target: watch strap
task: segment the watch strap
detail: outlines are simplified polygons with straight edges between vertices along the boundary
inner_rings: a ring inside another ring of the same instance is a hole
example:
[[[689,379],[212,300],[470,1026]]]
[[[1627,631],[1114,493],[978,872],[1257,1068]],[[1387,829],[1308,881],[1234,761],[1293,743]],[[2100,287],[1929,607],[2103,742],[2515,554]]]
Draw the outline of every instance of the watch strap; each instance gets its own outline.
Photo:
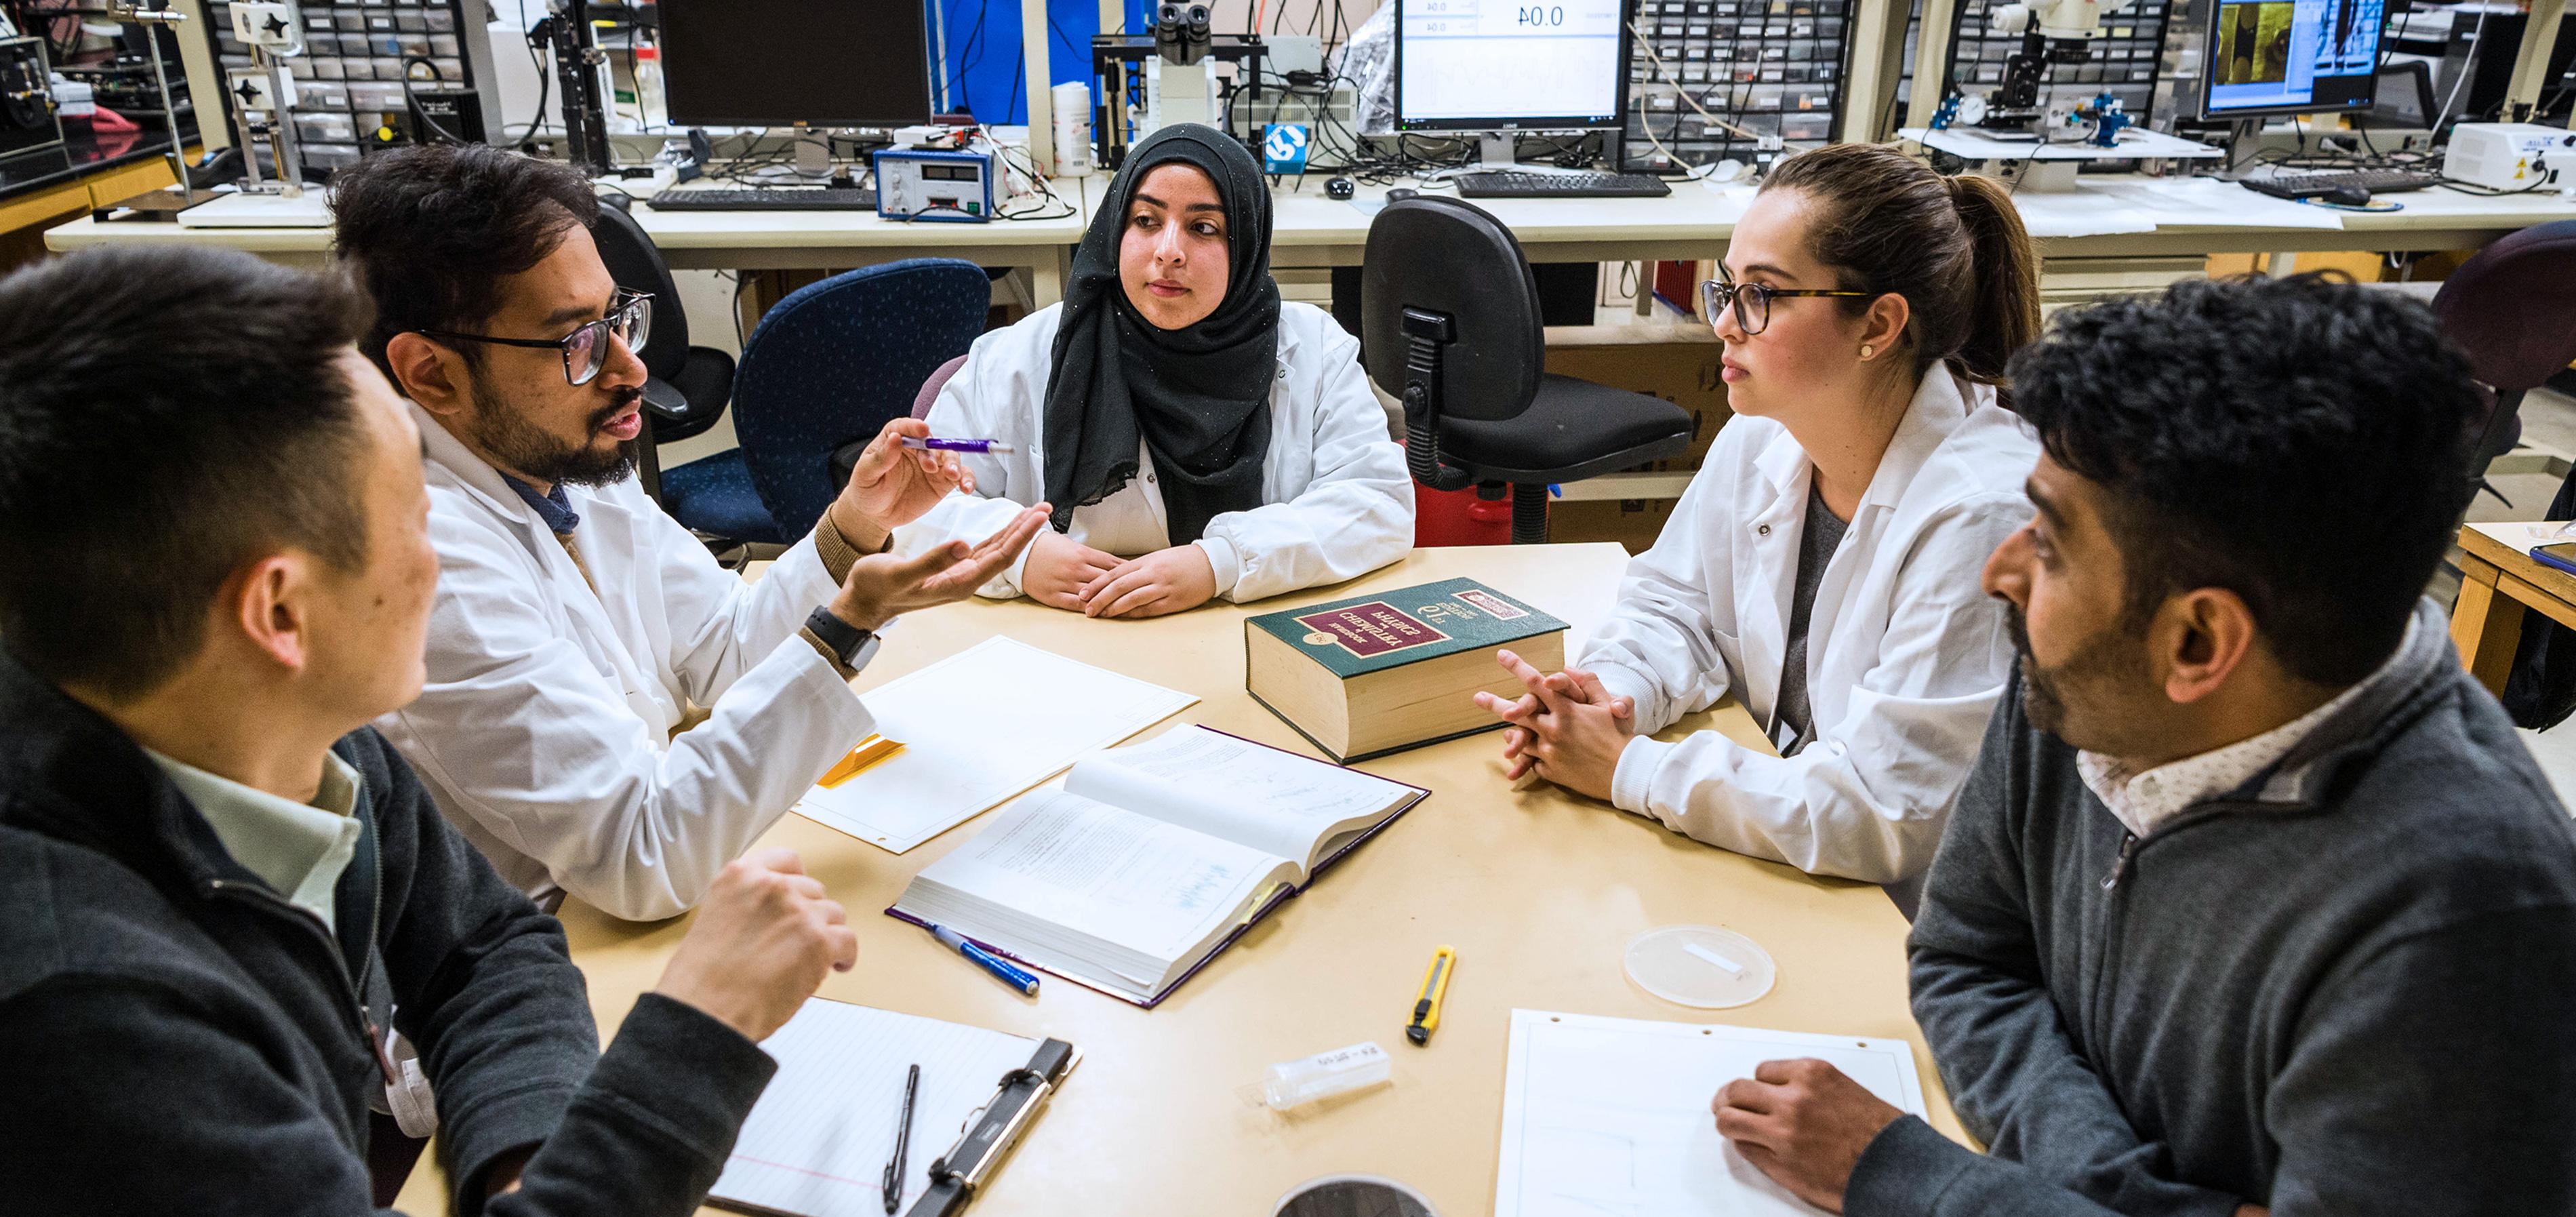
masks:
[[[840,619],[826,606],[818,606],[809,615],[804,626],[838,657],[844,667],[856,667],[865,649],[874,636],[872,632],[850,624]]]

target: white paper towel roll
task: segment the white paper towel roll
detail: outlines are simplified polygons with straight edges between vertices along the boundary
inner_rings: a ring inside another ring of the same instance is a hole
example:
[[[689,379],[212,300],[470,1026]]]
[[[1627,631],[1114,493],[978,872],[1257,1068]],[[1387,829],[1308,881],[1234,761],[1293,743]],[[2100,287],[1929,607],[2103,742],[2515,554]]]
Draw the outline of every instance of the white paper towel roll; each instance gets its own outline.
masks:
[[[1088,86],[1077,81],[1055,85],[1051,91],[1053,162],[1052,172],[1056,176],[1079,176],[1089,172],[1091,136],[1091,100]]]

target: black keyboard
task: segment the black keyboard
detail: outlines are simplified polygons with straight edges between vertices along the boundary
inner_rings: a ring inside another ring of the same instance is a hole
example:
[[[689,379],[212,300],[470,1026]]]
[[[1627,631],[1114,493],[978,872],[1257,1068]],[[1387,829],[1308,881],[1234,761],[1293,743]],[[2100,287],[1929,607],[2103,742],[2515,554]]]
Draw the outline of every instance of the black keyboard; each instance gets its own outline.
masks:
[[[2420,190],[2437,185],[2441,179],[2433,174],[2402,170],[2362,170],[2282,174],[2241,179],[2239,184],[2257,192],[2279,198],[2295,200],[2322,197],[2331,191],[2348,188],[2359,189],[2375,195]]]
[[[874,211],[877,193],[871,188],[843,187],[781,187],[744,189],[670,189],[657,192],[647,202],[656,211]]]
[[[1603,172],[1548,174],[1501,170],[1490,170],[1457,174],[1453,179],[1462,198],[1577,198],[1666,197],[1672,192],[1668,184],[1652,175]]]

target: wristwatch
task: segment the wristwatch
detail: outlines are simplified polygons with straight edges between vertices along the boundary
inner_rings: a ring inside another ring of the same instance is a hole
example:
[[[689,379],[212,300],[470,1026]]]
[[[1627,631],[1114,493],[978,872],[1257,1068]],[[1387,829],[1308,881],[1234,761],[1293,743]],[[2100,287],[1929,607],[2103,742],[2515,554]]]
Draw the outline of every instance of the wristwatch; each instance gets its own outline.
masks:
[[[881,636],[875,632],[848,624],[832,613],[827,606],[818,606],[811,612],[804,626],[836,654],[844,667],[854,670],[864,667],[881,646]]]

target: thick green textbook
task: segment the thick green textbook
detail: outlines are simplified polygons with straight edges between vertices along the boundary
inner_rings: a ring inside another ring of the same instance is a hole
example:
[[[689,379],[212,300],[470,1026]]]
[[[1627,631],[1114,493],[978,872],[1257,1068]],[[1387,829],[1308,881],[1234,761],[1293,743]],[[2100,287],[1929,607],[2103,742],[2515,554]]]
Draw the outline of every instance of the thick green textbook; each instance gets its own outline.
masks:
[[[1566,622],[1471,579],[1460,578],[1260,615],[1247,620],[1247,691],[1334,759],[1346,763],[1501,726],[1499,719],[1474,704],[1472,694],[1480,689],[1515,698],[1525,690],[1493,657],[1507,646],[1545,672],[1563,667]]]

